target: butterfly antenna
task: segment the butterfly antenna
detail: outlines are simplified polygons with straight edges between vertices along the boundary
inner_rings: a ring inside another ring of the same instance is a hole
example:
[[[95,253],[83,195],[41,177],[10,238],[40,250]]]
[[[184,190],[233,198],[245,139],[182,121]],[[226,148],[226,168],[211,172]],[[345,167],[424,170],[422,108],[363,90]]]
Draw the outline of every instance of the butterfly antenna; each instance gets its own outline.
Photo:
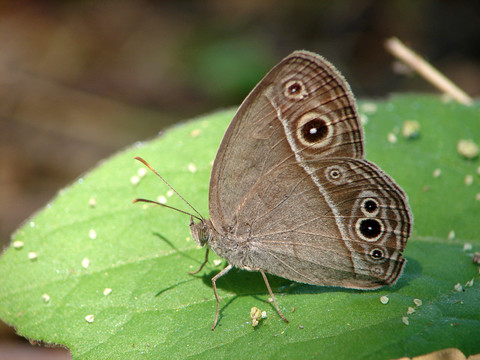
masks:
[[[138,198],[134,200],[133,203],[142,202],[146,203],[150,203],[162,206],[176,211],[190,216],[195,218],[200,221],[202,221],[202,219],[195,215],[177,208],[166,205],[156,201],[140,198]]]
[[[133,158],[141,162],[146,166],[164,182],[171,190],[191,208],[198,216],[189,213],[176,208],[174,208],[164,204],[150,200],[142,199],[138,199],[134,200],[134,204],[136,202],[144,202],[151,203],[163,206],[177,211],[185,214],[190,215],[201,221],[204,220],[203,216],[185,199],[158,173],[149,163],[142,158],[140,157],[135,157]]]

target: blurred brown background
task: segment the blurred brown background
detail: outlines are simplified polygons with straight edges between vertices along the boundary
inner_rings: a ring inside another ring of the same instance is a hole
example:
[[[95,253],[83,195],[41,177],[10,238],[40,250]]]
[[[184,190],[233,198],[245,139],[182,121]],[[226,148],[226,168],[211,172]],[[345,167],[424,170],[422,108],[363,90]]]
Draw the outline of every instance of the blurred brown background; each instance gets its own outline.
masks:
[[[136,141],[149,138],[173,123],[223,107],[238,105],[269,68],[295,49],[307,49],[321,54],[334,63],[348,79],[357,97],[384,97],[393,92],[412,91],[436,92],[417,76],[398,76],[392,70],[392,57],[382,48],[386,37],[396,36],[418,51],[468,93],[476,97],[480,92],[480,1],[380,1],[362,0],[340,1],[275,0],[143,1],[0,1],[0,249],[7,245],[11,234],[27,217],[40,208],[62,188],[107,156]],[[0,325],[0,359],[26,358],[28,352],[34,358],[70,358],[66,351],[35,348],[13,337],[11,329]]]

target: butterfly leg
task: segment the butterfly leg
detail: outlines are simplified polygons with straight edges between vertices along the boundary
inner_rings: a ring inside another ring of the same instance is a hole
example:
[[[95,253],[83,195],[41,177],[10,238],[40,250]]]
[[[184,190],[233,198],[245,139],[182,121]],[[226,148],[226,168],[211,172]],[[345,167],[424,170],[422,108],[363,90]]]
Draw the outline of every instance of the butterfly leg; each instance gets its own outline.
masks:
[[[263,278],[268,290],[269,294],[273,301],[273,303],[280,317],[287,323],[289,322],[288,319],[285,318],[276,302],[275,297],[272,291],[267,278],[266,275],[263,270],[259,269],[260,273],[262,274]]]
[[[230,264],[212,278],[212,282],[214,293],[217,303],[216,308],[216,312],[214,321],[213,325],[211,329],[213,331],[215,328],[218,320],[220,299],[218,295],[216,286],[216,282],[219,278],[223,276],[234,267]]]
[[[207,246],[206,250],[204,262],[201,265],[196,271],[189,272],[189,274],[193,275],[199,273],[201,271],[208,261],[209,248]]]

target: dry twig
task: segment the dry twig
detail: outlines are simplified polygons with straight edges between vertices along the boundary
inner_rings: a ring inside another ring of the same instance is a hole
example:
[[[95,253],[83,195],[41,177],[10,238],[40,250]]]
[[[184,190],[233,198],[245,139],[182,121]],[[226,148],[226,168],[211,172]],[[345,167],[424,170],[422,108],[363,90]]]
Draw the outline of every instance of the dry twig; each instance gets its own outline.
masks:
[[[442,74],[430,64],[427,62],[420,56],[403,44],[398,38],[392,37],[385,42],[385,47],[391,54],[399,59],[416,71],[429,82],[446,94],[450,96],[458,102],[466,105],[470,105],[474,102],[472,98]]]

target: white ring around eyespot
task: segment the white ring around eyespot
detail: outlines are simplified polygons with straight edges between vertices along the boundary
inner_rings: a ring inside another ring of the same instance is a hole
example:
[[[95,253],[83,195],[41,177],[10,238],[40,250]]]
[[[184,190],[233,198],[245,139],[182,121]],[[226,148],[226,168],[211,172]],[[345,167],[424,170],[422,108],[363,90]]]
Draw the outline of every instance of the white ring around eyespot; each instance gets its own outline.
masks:
[[[294,79],[287,81],[283,86],[283,93],[285,97],[289,99],[299,101],[297,100],[302,100],[306,97],[308,96],[308,92],[306,90],[305,84],[301,81],[299,80]],[[297,83],[300,87],[300,91],[298,91],[294,93],[289,93],[289,89],[292,85],[296,85]]]
[[[374,198],[370,197],[362,200],[360,204],[360,208],[363,214],[368,217],[376,217],[380,210],[380,204],[378,200]],[[376,204],[377,208],[374,212],[368,212],[365,208],[364,206],[367,201],[372,201]]]
[[[383,247],[376,246],[371,248],[370,248],[366,254],[367,259],[372,263],[377,264],[383,263],[384,262],[388,259],[388,255],[386,249]],[[371,254],[374,250],[379,250],[383,253],[383,257],[379,259],[375,259]]]
[[[315,149],[326,146],[331,142],[333,137],[332,134],[333,128],[331,122],[329,118],[315,111],[311,111],[306,113],[296,121],[296,139],[304,146],[311,149]],[[305,140],[302,133],[303,127],[305,125],[309,122],[318,118],[319,118],[325,122],[327,130],[326,136],[321,140],[315,143],[312,143]]]
[[[356,235],[360,237],[361,239],[370,243],[375,242],[376,242],[382,237],[385,228],[383,222],[378,219],[374,218],[360,218],[356,221],[355,226],[355,231]],[[380,225],[380,231],[378,235],[374,238],[369,238],[365,236],[361,233],[360,226],[361,222],[365,220],[373,220],[377,221]]]
[[[333,165],[328,167],[327,167],[324,172],[325,178],[332,183],[337,184],[337,185],[342,184],[346,182],[345,175],[345,169],[342,167],[337,165]],[[334,178],[331,174],[335,171],[339,173],[339,177],[338,178]]]

